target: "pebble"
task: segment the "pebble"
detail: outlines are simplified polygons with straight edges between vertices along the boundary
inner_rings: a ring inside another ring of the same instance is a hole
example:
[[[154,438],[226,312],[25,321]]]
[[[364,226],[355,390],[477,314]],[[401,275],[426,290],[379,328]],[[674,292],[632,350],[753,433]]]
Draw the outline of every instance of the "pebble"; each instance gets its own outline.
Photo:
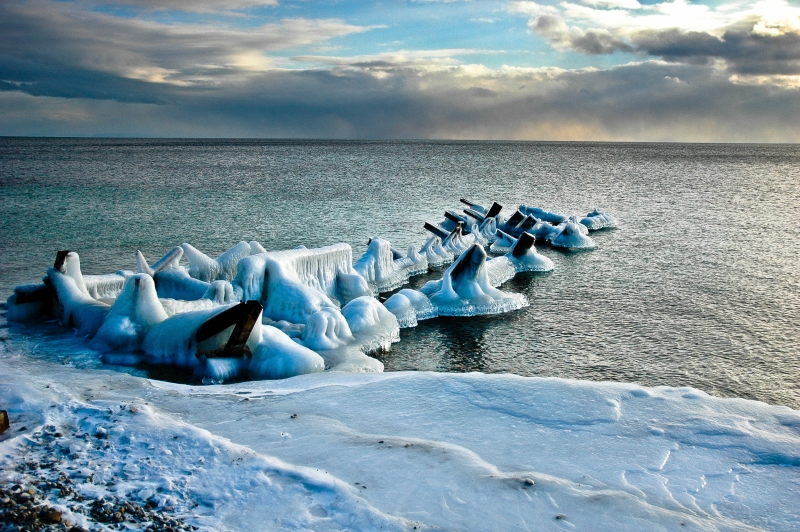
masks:
[[[182,519],[167,515],[164,511],[175,510],[169,506],[159,511],[157,502],[150,500],[143,505],[115,497],[95,499],[84,497],[67,484],[72,482],[62,475],[56,481],[41,479],[28,485],[15,484],[9,488],[0,487],[0,529],[36,532],[87,532],[84,528],[75,525],[66,519],[62,511],[47,504],[47,498],[50,493],[61,498],[61,504],[66,504],[71,512],[84,515],[89,523],[101,523],[116,528],[120,526],[153,532],[189,532],[198,528],[186,523]],[[49,468],[47,464],[24,464],[29,471],[36,471]]]

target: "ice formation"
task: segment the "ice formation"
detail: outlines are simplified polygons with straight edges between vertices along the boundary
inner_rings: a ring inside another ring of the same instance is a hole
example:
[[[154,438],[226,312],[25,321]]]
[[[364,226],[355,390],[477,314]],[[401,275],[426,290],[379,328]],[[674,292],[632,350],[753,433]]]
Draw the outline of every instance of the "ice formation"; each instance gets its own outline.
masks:
[[[527,231],[534,236],[541,242],[550,242],[551,239],[560,233],[559,229],[548,222],[541,220],[539,220]]]
[[[617,220],[610,214],[599,211],[595,208],[592,212],[588,213],[587,216],[581,219],[580,223],[585,226],[591,231],[594,231],[606,228],[612,228],[617,227]]]
[[[555,224],[559,224],[567,220],[569,217],[539,208],[520,205],[519,209],[523,214],[532,216],[539,219]]]
[[[592,249],[595,245],[592,239],[581,231],[581,225],[568,220],[560,225],[561,229],[559,233],[551,238],[551,245],[555,247],[565,248],[574,250],[583,249]]]
[[[506,233],[498,229],[496,232],[496,236],[495,240],[490,247],[490,252],[497,254],[504,254],[510,251],[511,247],[516,243],[517,239]]]
[[[367,250],[352,268],[361,275],[377,293],[387,292],[406,284],[411,276],[427,272],[428,268],[428,262],[427,255],[418,254],[412,245],[405,256],[393,250],[389,241],[378,237],[371,238]]]
[[[81,273],[79,255],[74,252],[67,252],[63,255],[60,253],[55,266],[47,270],[47,281],[54,291],[56,298],[53,313],[63,326],[76,329],[77,333],[90,338],[94,336],[103,323],[111,308],[109,305],[93,298],[89,293],[85,282]]]
[[[516,210],[510,217],[501,221],[498,221],[497,228],[508,234],[511,234],[513,230],[518,224],[524,220],[527,215],[523,214],[520,210]]]
[[[570,216],[568,221],[572,222],[579,231],[584,235],[588,235],[589,233],[589,229],[584,225],[580,223],[580,217],[573,215],[571,216]]]
[[[464,225],[461,221],[455,225],[452,230],[447,230],[442,227],[433,225],[426,222],[423,227],[436,237],[441,238],[441,243],[442,249],[448,254],[452,254],[455,259],[476,242],[476,235],[472,234],[464,234]],[[422,248],[427,249],[427,244]]]
[[[237,277],[232,282],[235,294],[241,299],[253,299],[261,301],[265,308],[265,316],[275,320],[284,320],[294,323],[304,323],[309,316],[324,307],[338,307],[334,301],[344,302],[359,296],[371,293],[366,281],[352,270],[352,250],[346,243],[311,250],[304,248],[251,255],[239,261]]]
[[[195,375],[208,378],[215,382],[237,378],[248,370],[249,359],[262,343],[261,305],[254,300],[237,304],[220,306],[212,309],[197,310],[173,316],[153,326],[145,338],[141,348],[144,352],[143,361],[152,364],[166,364],[194,369]]]
[[[506,219],[498,202],[486,207],[462,199],[464,214],[448,210],[441,225],[424,224],[431,235],[418,252],[412,245],[405,254],[396,251],[387,239],[372,237],[364,254],[354,265],[351,246],[343,243],[312,249],[301,246],[288,250],[268,252],[258,241],[241,241],[214,260],[187,243],[173,248],[151,265],[138,250],[135,257],[138,273],[122,270],[112,274],[83,275],[77,253],[61,251],[41,284],[18,285],[7,303],[9,320],[21,321],[51,316],[90,340],[90,346],[101,353],[106,362],[120,364],[166,364],[186,368],[210,383],[242,378],[263,379],[281,378],[324,370],[381,372],[383,363],[367,355],[388,350],[399,338],[399,330],[438,316],[469,316],[513,311],[529,304],[523,295],[504,292],[495,288],[519,273],[552,271],[554,263],[535,250],[536,237],[557,247],[576,249],[593,247],[587,228],[571,219],[562,220],[556,228],[538,217],[561,220],[560,215],[522,206]],[[447,267],[440,279],[426,283],[421,290],[402,289],[381,303],[374,296],[404,286],[411,276]],[[596,211],[588,217],[604,223],[616,223],[610,215]],[[492,253],[505,254],[487,261],[485,247],[491,245]]]
[[[281,330],[265,324],[261,329],[259,341],[252,354],[248,369],[250,377],[257,380],[266,379],[279,379],[304,374],[324,371],[324,361],[321,356],[310,349],[295,342]]]
[[[503,292],[491,286],[486,267],[486,253],[480,245],[473,245],[465,252],[445,271],[442,279],[438,281],[430,281],[420,290],[436,308],[439,316],[472,316],[482,314],[496,314],[518,309],[528,305],[527,299],[523,295]]]
[[[524,233],[530,231],[535,225],[539,220],[538,220],[532,216],[528,215],[514,227],[511,231],[511,235],[518,238]]]
[[[538,253],[534,245],[535,237],[529,233],[523,233],[513,245],[507,254],[487,261],[486,266],[490,284],[494,286],[498,286],[522,272],[547,272],[554,269],[554,264],[551,259]]]
[[[180,259],[183,257],[184,253],[183,248],[179,246],[175,247],[152,265],[149,265],[141,251],[137,250],[136,257],[136,261],[139,273],[146,273],[152,277],[158,272],[171,269],[178,268]]]
[[[452,252],[445,250],[442,246],[442,241],[440,237],[433,234],[425,243],[422,247],[420,253],[425,255],[430,268],[440,268],[453,262],[454,256]]]
[[[121,292],[110,309],[97,333],[91,343],[92,348],[102,351],[134,351],[139,350],[145,337],[154,326],[168,318],[167,314],[158,299],[154,282],[151,276],[146,273],[141,273],[132,276],[127,280]]]
[[[311,349],[318,351],[335,349],[352,342],[353,336],[347,321],[340,311],[334,307],[325,307],[315,312],[306,320],[301,339],[302,344]]]
[[[213,281],[218,279],[231,280],[236,276],[238,262],[243,258],[252,254],[253,250],[250,244],[242,241],[232,247],[226,251],[216,259],[212,259],[189,244],[185,243],[180,246],[184,249],[184,254],[189,263],[188,274],[194,278],[204,281]]]
[[[442,247],[453,253],[454,257],[458,257],[473,245],[476,240],[475,235],[471,234],[463,234],[463,226],[459,223],[447,237],[442,240]]]
[[[384,304],[385,308],[395,315],[398,323],[399,327],[404,328],[416,327],[419,321],[434,318],[438,316],[438,312],[436,308],[424,294],[416,290],[408,289],[403,289],[389,297]]]
[[[366,353],[383,352],[389,351],[392,343],[399,341],[399,324],[395,316],[382,304],[374,298],[367,296],[362,296],[352,301],[343,307],[341,312],[345,319],[361,350]]]

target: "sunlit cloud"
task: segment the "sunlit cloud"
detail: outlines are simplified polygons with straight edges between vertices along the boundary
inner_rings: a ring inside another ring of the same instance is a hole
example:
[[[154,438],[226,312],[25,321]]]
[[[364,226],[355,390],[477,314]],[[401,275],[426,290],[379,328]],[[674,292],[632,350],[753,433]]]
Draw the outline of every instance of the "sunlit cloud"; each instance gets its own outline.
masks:
[[[529,16],[529,27],[532,32],[548,41],[554,48],[589,54],[611,54],[619,52],[660,57],[668,61],[723,66],[739,84],[745,79],[757,80],[752,83],[767,84],[773,78],[775,86],[794,89],[796,84],[786,81],[800,72],[800,7],[795,7],[782,0],[767,0],[751,4],[726,5],[715,8],[682,0],[676,0],[650,5],[642,5],[637,2],[584,0],[585,5],[563,1],[558,7],[540,5],[534,2],[516,2],[511,5],[511,11]]]
[[[589,140],[800,141],[800,9],[780,0],[717,5],[680,0],[645,5],[636,0],[571,0],[552,5],[537,2],[487,3],[408,2],[382,5],[369,15],[344,3],[326,4],[323,12],[312,3],[209,0],[182,7],[176,3],[135,0],[92,1],[9,0],[0,7],[0,134],[191,136],[527,139]],[[427,14],[456,22],[430,37]],[[391,16],[399,8],[407,19]]]
[[[78,11],[72,6],[46,3],[0,6],[0,32],[5,36],[0,42],[0,52],[13,56],[35,59],[152,82],[185,85],[241,76],[274,68],[277,62],[268,53],[300,46],[326,42],[335,38],[368,31],[375,28],[348,24],[340,20],[291,18],[244,29],[231,26],[190,23],[165,23],[138,18],[118,17],[102,13]]]

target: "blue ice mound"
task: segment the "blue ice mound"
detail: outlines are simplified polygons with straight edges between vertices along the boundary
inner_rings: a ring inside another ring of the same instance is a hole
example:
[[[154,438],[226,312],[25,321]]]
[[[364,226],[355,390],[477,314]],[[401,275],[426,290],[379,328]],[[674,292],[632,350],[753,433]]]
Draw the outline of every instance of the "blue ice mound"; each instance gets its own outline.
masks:
[[[491,244],[490,249],[491,252],[497,254],[503,254],[508,253],[516,242],[517,238],[511,236],[501,230],[497,229],[495,241]]]
[[[153,264],[149,265],[141,251],[137,250],[136,257],[136,261],[139,273],[146,273],[152,277],[158,272],[180,268],[179,262],[184,254],[183,248],[176,246],[161,258]]]
[[[581,225],[568,220],[559,226],[561,230],[558,234],[551,239],[551,245],[554,247],[564,248],[572,250],[585,250],[594,248],[595,244],[591,237],[583,233],[582,228],[585,232],[586,228]]]
[[[562,215],[539,208],[520,205],[519,209],[523,214],[532,216],[538,219],[555,224],[559,224],[567,220],[567,216]]]
[[[586,217],[582,218],[579,222],[592,231],[608,228],[612,228],[617,227],[617,221],[611,214],[602,212],[595,208],[592,212],[588,213]]]
[[[526,272],[546,272],[554,270],[554,264],[551,259],[538,253],[534,245],[535,237],[529,233],[524,233],[513,245],[507,254],[488,260],[486,266],[490,284],[494,286],[499,286],[519,273]]]
[[[463,233],[463,224],[458,224],[451,232],[449,235],[442,240],[442,247],[453,254],[457,258],[474,244],[476,240],[475,235]]]
[[[341,309],[342,314],[347,322],[356,342],[364,353],[389,352],[392,343],[399,342],[399,324],[394,314],[389,311],[386,307],[373,297],[363,296],[350,302]]]
[[[80,262],[78,254],[74,252],[64,252],[64,254],[59,253],[55,266],[47,270],[47,279],[54,292],[56,299],[53,310],[54,315],[64,327],[75,328],[78,334],[89,338],[93,337],[102,325],[111,308],[108,304],[98,301],[89,294],[88,288],[80,269]]]
[[[257,380],[272,379],[281,379],[299,375],[323,371],[325,366],[323,358],[312,350],[297,343],[284,333],[275,327],[264,325],[261,329],[259,340],[254,349],[247,368],[250,377]]]
[[[364,278],[352,268],[352,249],[345,243],[313,249],[302,248],[252,255],[244,258],[239,262],[237,275],[232,284],[236,295],[243,300],[259,300],[264,307],[264,316],[272,320],[304,324],[311,315],[323,308],[338,308],[341,304],[363,295],[371,295],[372,291]]]
[[[438,310],[430,301],[426,295],[419,291],[410,289],[403,289],[389,297],[384,304],[385,308],[393,314],[396,318],[400,328],[405,328],[416,327],[419,321],[434,318],[438,316]]]
[[[552,239],[560,233],[560,229],[546,221],[538,220],[527,232],[533,235],[537,240],[537,241],[549,243]]]
[[[491,286],[486,267],[486,253],[481,246],[473,245],[458,258],[445,272],[441,280],[429,282],[419,291],[426,295],[440,316],[471,316],[483,314],[496,314],[518,309],[528,305],[527,299],[523,295],[503,292]]]

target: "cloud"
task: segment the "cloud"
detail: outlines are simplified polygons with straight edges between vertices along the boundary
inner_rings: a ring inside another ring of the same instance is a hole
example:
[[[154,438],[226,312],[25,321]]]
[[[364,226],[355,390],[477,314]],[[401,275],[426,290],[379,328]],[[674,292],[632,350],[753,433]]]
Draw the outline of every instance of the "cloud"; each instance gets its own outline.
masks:
[[[368,55],[354,56],[336,56],[314,55],[296,56],[291,59],[296,62],[310,65],[331,67],[341,70],[355,70],[383,77],[399,71],[407,72],[412,70],[418,73],[429,73],[441,71],[449,71],[455,68],[463,68],[462,62],[454,56],[461,56],[479,54],[498,54],[504,51],[460,48],[462,49],[408,50],[401,50]]]
[[[798,28],[777,3],[763,14],[742,16],[746,8],[712,12],[727,25],[697,24],[701,29],[647,26],[634,13],[662,16],[675,5],[638,6],[626,1],[543,6],[532,2],[518,2],[511,7],[526,17],[532,32],[559,48],[591,55],[617,53],[628,64],[601,68],[524,67],[508,65],[493,68],[470,59],[492,54],[502,58],[504,51],[459,47],[345,55],[348,43],[336,39],[376,29],[337,19],[287,18],[241,28],[223,17],[218,24],[180,22],[172,16],[122,16],[82,9],[81,4],[32,0],[0,6],[0,134],[85,135],[384,138],[448,138],[604,140],[800,141],[800,91],[796,90],[800,76],[795,68]],[[608,20],[639,20],[630,26],[591,25],[571,14],[574,6],[610,14]],[[343,44],[335,57],[318,52]]]
[[[245,29],[224,25],[177,23],[168,24],[139,18],[121,17],[100,13],[77,10],[72,5],[47,2],[33,2],[22,4],[0,4],[0,57],[52,68],[76,69],[81,72],[98,72],[136,80],[185,86],[207,86],[279,67],[279,62],[267,53],[308,45],[327,42],[335,38],[368,31],[375,28],[352,25],[336,19],[314,19],[292,18]],[[3,70],[9,67],[0,63],[0,78],[11,79]]]
[[[761,76],[776,75],[783,76],[800,74],[800,32],[772,34],[757,33],[750,27],[729,29],[719,38],[703,32],[684,32],[677,30],[654,32],[643,32],[637,35],[633,39],[638,50],[653,56],[661,57],[668,61],[707,64],[719,59],[723,61],[728,73],[749,76]]]
[[[542,15],[531,22],[531,28],[535,33],[544,37],[552,44],[559,49],[569,49],[588,54],[609,54],[619,51],[632,52],[634,47],[624,41],[616,37],[606,30],[586,30],[576,27],[569,28],[561,17],[553,15]]]
[[[208,13],[243,10],[256,7],[267,6],[275,7],[279,4],[278,0],[81,0],[82,5],[108,6],[117,5],[143,9],[151,11],[180,11],[198,13]]]
[[[612,8],[635,9],[639,9],[643,6],[636,0],[582,0],[583,3],[600,8]]]
[[[595,55],[620,52],[657,57],[670,62],[706,65],[723,70],[739,82],[769,83],[769,76],[775,76],[775,84],[784,88],[799,87],[793,84],[794,76],[800,73],[800,10],[781,0],[768,0],[749,5],[727,6],[716,9],[680,0],[645,6],[634,1],[583,0],[591,6],[563,2],[557,10],[531,2],[518,2],[512,5],[511,10],[530,16],[529,27],[533,33],[544,38],[556,49]]]
[[[0,134],[37,131],[41,134],[88,134],[194,136],[354,138],[452,138],[586,140],[800,141],[800,92],[786,90],[777,94],[767,85],[730,83],[726,75],[701,66],[648,61],[605,70],[505,67],[492,70],[481,65],[452,65],[444,69],[426,71],[410,64],[383,65],[388,75],[380,78],[350,65],[318,70],[278,70],[258,74],[224,91],[192,91],[164,84],[156,86],[161,104],[36,97],[17,91],[0,93]],[[81,121],[57,120],[72,112],[82,116]]]

